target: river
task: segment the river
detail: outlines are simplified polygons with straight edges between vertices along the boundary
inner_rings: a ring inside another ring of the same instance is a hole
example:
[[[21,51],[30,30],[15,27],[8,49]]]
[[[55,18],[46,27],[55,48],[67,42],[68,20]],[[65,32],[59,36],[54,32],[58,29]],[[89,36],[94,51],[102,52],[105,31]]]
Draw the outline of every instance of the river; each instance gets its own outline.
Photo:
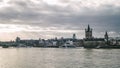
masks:
[[[0,68],[120,68],[120,49],[89,49],[73,48],[68,49],[60,48],[0,48]]]

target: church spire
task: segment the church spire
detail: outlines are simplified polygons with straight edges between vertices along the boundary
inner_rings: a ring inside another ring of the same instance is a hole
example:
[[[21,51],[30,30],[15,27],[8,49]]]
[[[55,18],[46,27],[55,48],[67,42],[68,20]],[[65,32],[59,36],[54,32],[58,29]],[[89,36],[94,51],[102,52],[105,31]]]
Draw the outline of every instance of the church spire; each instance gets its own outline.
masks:
[[[107,30],[105,33],[106,36],[108,36]]]
[[[88,31],[90,31],[90,27],[88,23]]]
[[[92,36],[92,27],[91,29],[89,23],[87,29],[85,29],[85,37],[88,39],[94,38]]]
[[[108,43],[109,35],[108,37],[108,32],[106,30],[105,35],[105,39]]]

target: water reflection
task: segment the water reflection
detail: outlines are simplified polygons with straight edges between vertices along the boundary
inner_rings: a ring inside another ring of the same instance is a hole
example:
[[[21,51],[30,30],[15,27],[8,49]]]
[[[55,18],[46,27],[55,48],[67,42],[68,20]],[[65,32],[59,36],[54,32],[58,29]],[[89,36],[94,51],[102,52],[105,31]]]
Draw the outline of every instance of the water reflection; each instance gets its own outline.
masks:
[[[103,49],[67,49],[55,48],[57,49],[53,48],[12,48],[6,49],[0,48],[0,68],[118,68],[120,67],[119,63],[120,63],[119,59],[120,57],[119,53],[120,55],[119,49],[115,49],[109,50],[105,49],[101,50]]]

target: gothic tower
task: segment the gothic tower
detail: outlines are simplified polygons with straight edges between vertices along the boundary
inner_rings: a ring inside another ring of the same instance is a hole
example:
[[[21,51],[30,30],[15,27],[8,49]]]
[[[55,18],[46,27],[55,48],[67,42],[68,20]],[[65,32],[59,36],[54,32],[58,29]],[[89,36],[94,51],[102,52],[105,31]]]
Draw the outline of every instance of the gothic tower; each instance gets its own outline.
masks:
[[[16,37],[16,43],[19,43],[20,41],[20,37]]]
[[[87,29],[85,29],[85,35],[86,39],[90,39],[93,38],[92,35],[92,28],[90,28],[89,24]]]
[[[108,42],[109,37],[107,31],[106,32],[104,36],[106,42]]]

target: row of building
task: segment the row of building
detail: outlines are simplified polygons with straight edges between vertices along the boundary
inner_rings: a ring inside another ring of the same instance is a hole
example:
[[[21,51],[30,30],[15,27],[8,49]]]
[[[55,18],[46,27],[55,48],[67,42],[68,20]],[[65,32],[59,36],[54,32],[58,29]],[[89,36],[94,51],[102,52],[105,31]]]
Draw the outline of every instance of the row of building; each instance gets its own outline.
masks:
[[[104,48],[109,48],[107,47],[111,48],[115,48],[113,47],[118,48],[120,48],[120,40],[118,39],[112,39],[114,38],[110,39],[107,32],[105,32],[104,38],[94,38],[93,36],[93,32],[92,34],[93,30],[88,24],[87,30],[86,28],[85,31],[85,38],[83,39],[77,39],[76,37],[76,33],[75,35],[74,33],[72,38],[63,38],[63,37],[59,39],[58,38],[45,40],[46,39],[42,39],[34,40],[32,39],[28,40],[30,39],[24,40],[23,41],[20,37],[16,37],[16,41],[14,42],[15,41],[7,42],[0,42],[0,45],[4,45],[2,44],[6,45],[18,47],[24,47],[28,46],[33,47],[59,47],[63,46],[64,48],[64,46],[77,47],[93,48],[101,48],[99,47]]]

